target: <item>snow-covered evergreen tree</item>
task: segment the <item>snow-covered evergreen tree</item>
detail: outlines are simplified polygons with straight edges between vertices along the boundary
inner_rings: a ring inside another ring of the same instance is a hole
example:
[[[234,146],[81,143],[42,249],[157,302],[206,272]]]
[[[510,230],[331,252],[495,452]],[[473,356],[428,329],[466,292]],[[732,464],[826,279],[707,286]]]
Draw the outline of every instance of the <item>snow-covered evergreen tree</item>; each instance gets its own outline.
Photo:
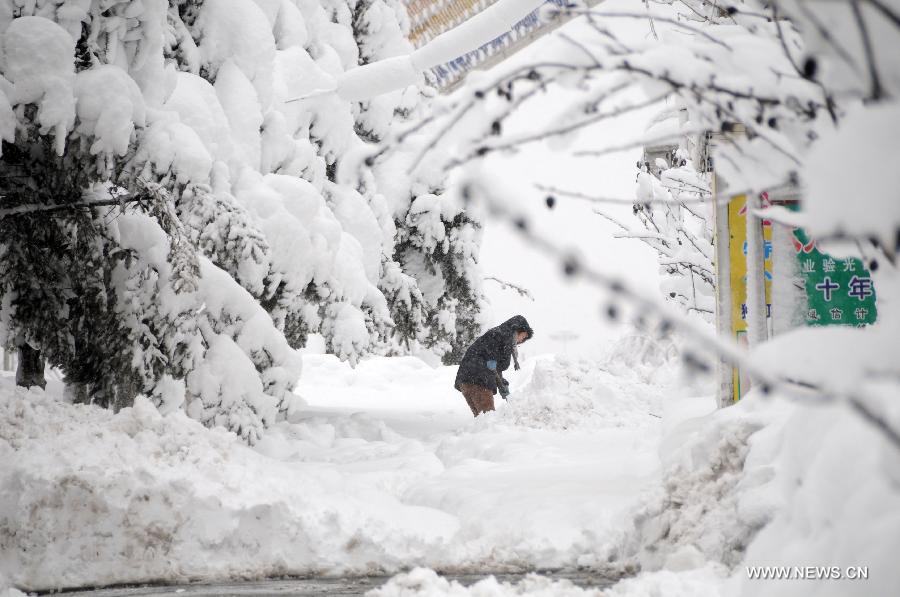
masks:
[[[479,317],[482,301],[481,280],[477,266],[477,249],[480,227],[450,198],[431,193],[425,193],[417,196],[411,204],[404,220],[398,223],[399,236],[396,251],[397,259],[415,279],[424,299],[429,333],[422,341],[425,346],[441,354],[445,364],[458,363],[465,350],[480,333],[481,325]]]
[[[3,88],[11,113],[11,135],[3,139],[1,193],[6,214],[0,220],[2,230],[0,292],[2,296],[4,344],[25,341],[62,369],[79,398],[117,407],[127,405],[138,392],[151,394],[162,375],[183,376],[197,347],[198,336],[194,319],[197,260],[164,196],[138,187],[126,198],[146,214],[142,226],[133,226],[138,210],[130,208],[116,218],[83,205],[111,199],[126,190],[111,185],[120,157],[128,151],[134,128],[144,120],[144,107],[135,83],[116,67],[90,67],[90,61],[75,62],[76,40],[61,26],[45,18],[26,15],[9,23],[4,34]],[[163,237],[156,251],[146,251],[147,228],[158,230]]]
[[[224,424],[252,443],[278,414],[290,410],[300,365],[296,351],[311,333],[322,333],[330,351],[353,362],[369,352],[397,353],[428,345],[443,353],[462,337],[453,325],[454,311],[477,309],[478,300],[466,302],[455,284],[426,301],[420,286],[426,280],[395,247],[410,240],[434,255],[444,277],[471,266],[472,234],[447,232],[466,223],[449,211],[441,246],[427,240],[424,232],[407,233],[396,226],[418,226],[419,217],[407,218],[416,194],[406,181],[388,186],[370,158],[396,121],[421,105],[423,95],[414,88],[358,105],[327,91],[346,69],[407,49],[405,12],[397,1],[294,0],[272,1],[185,0],[93,3],[40,0],[0,5],[0,135],[5,176],[0,182],[3,265],[0,271],[2,339],[7,345],[27,341],[65,371],[79,398],[122,407],[138,393],[152,395],[163,410],[182,407],[207,424]]]
[[[393,217],[382,225],[385,230],[393,233],[393,254],[385,256],[380,287],[387,299],[393,323],[385,343],[389,352],[412,351],[423,348],[441,355],[445,363],[455,363],[481,330],[479,316],[483,302],[476,260],[477,248],[468,244],[475,238],[476,225],[443,194],[443,177],[409,172],[408,155],[389,152],[374,165],[379,189],[390,195],[388,208]],[[412,46],[407,38],[409,23],[402,3],[397,0],[358,0],[353,7],[353,30],[362,65],[412,52]],[[356,127],[359,136],[370,144],[383,143],[397,123],[421,120],[434,90],[410,88],[375,97],[360,104]],[[365,164],[352,166],[360,175],[360,192],[373,188],[373,179]],[[375,196],[380,206],[385,200]]]

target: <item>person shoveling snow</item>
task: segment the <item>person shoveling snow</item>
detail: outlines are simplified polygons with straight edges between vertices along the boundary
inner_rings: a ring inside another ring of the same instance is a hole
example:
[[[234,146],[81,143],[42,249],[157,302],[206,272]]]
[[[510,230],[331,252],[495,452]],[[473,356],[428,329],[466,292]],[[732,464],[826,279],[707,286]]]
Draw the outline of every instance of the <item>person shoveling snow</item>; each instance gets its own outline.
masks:
[[[518,314],[496,327],[492,328],[473,342],[466,352],[460,364],[455,381],[454,387],[462,393],[475,416],[494,409],[494,395],[499,391],[504,400],[509,394],[509,383],[504,379],[502,374],[513,360],[515,370],[519,369],[517,346],[533,336],[533,331],[524,317]]]

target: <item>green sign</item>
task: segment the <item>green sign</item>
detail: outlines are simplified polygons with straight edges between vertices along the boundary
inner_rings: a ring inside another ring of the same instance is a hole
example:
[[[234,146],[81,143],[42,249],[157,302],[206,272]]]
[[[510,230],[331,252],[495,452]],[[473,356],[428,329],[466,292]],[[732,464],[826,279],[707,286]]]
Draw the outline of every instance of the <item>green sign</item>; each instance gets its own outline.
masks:
[[[811,239],[802,229],[794,229],[793,234],[793,242],[799,264],[799,270],[805,284],[807,300],[806,323],[811,326],[832,325],[850,325],[861,326],[874,323],[877,317],[876,298],[874,283],[869,272],[861,260],[853,258],[835,258],[818,250],[815,240]]]

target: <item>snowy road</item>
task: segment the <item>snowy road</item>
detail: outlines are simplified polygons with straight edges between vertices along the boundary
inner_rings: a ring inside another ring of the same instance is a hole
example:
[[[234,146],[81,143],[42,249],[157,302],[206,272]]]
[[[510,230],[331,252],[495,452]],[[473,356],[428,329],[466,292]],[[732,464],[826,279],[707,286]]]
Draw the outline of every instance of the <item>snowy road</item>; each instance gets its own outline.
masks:
[[[221,429],[207,429],[178,413],[163,417],[146,401],[118,413],[60,402],[57,395],[34,392],[4,402],[10,440],[23,456],[10,472],[19,496],[16,534],[20,547],[7,568],[11,581],[33,590],[152,583],[221,582],[236,578],[383,576],[422,566],[451,574],[522,573],[534,570],[589,571],[605,580],[632,573],[625,546],[633,526],[632,508],[659,478],[659,444],[663,433],[692,403],[666,389],[672,379],[645,379],[627,367],[543,357],[528,358],[520,372],[510,373],[513,395],[494,412],[474,420],[452,383],[455,367],[432,368],[416,358],[369,358],[353,369],[331,356],[306,355],[299,392],[309,404],[277,425],[252,449]],[[265,591],[307,590],[303,584],[262,586]],[[700,411],[713,406],[700,399]]]
[[[307,579],[277,580],[224,584],[208,584],[130,587],[113,588],[67,593],[68,597],[255,597],[319,597],[324,595],[340,597],[351,597],[362,596],[368,591],[382,586],[391,578],[386,576],[337,579]],[[613,585],[613,580],[585,573],[575,574],[550,575],[554,580],[565,579],[570,581],[576,586],[587,588],[602,588]],[[447,575],[447,579],[468,586],[486,578],[486,575]],[[526,575],[518,574],[498,574],[493,576],[500,582],[515,583],[521,580]]]

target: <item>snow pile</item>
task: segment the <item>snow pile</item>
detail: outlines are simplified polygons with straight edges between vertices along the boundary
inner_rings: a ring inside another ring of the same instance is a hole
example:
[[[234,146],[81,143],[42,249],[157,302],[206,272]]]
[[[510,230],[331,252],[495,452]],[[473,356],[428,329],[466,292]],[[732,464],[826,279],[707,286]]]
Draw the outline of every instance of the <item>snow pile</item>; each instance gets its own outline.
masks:
[[[692,571],[717,563],[727,571],[726,595],[825,595],[890,594],[900,581],[892,555],[900,546],[900,469],[896,465],[897,446],[877,424],[896,429],[900,423],[894,386],[860,372],[876,370],[888,371],[894,364],[896,338],[888,315],[880,325],[868,328],[815,328],[794,330],[762,345],[752,354],[756,364],[776,374],[790,374],[796,382],[817,384],[837,397],[806,390],[789,401],[783,396],[767,397],[754,390],[739,404],[672,428],[660,446],[664,469],[663,482],[636,512],[636,532],[629,552],[636,553],[644,570]],[[750,566],[819,567],[840,570],[867,568],[868,580],[826,578],[781,580],[750,579],[748,570]],[[846,396],[861,398],[865,407],[883,422],[875,424],[846,401]]]
[[[645,332],[635,331],[624,335],[611,346],[602,360],[602,368],[617,376],[635,376],[644,383],[667,388],[682,388],[693,383],[697,388],[697,395],[711,393],[713,388],[709,384],[709,380],[699,376],[693,370],[689,376],[683,367],[681,343],[672,336],[662,336]]]
[[[155,581],[215,580],[290,574],[381,574],[423,565],[437,570],[462,572],[589,568],[615,577],[633,571],[623,547],[633,528],[628,514],[641,490],[652,484],[660,466],[656,452],[663,423],[650,416],[645,424],[621,401],[610,406],[627,411],[615,424],[568,428],[513,425],[502,419],[503,409],[475,421],[453,382],[455,367],[431,368],[412,357],[367,359],[355,369],[331,355],[308,355],[310,370],[298,386],[308,404],[290,411],[288,420],[273,424],[252,449],[225,428],[206,428],[177,408],[163,415],[144,398],[116,413],[94,406],[68,404],[50,392],[16,389],[9,378],[0,378],[0,522],[0,529],[17,540],[0,556],[0,570],[14,586],[33,589]],[[598,385],[578,364],[553,364],[552,374],[569,380],[573,393],[589,396]],[[634,396],[647,388],[622,378],[613,390]],[[528,385],[528,370],[510,374],[514,387]]]
[[[742,565],[802,565],[868,568],[868,580],[830,580],[808,581],[810,595],[831,596],[858,594],[891,594],[900,584],[900,572],[892,555],[900,546],[900,469],[897,465],[900,446],[886,431],[900,428],[896,381],[888,380],[888,372],[896,372],[897,314],[884,308],[878,325],[866,328],[800,329],[772,340],[754,353],[757,362],[777,371],[790,371],[799,380],[816,384],[835,395],[830,400],[815,394],[789,412],[783,424],[767,427],[749,451],[740,508],[746,516],[757,517],[768,508],[771,519],[749,546]],[[740,568],[732,581],[744,595],[796,595],[794,583],[780,581],[751,581]],[[896,288],[881,285],[883,305],[895,305]],[[866,414],[848,400],[854,400],[865,409]]]
[[[13,587],[10,587],[6,579],[7,578],[0,573],[0,597],[26,597],[26,593],[24,593]]]
[[[731,567],[740,562],[747,545],[754,534],[767,520],[764,505],[759,503],[750,513],[739,512],[747,454],[757,437],[753,435],[777,417],[773,414],[747,413],[747,402],[718,412],[709,417],[688,421],[673,429],[665,438],[660,448],[665,469],[662,486],[647,498],[646,506],[636,512],[636,523],[640,546],[640,559],[643,566],[652,570],[661,569],[679,570],[696,568],[708,561],[719,562]]]
[[[336,472],[328,466],[299,467],[261,455],[221,428],[208,430],[179,411],[163,416],[143,398],[116,414],[96,407],[56,402],[39,390],[25,392],[3,378],[0,390],[0,457],[5,464],[0,475],[0,527],[16,542],[3,552],[0,569],[16,585],[36,589],[133,582],[269,576],[346,569],[361,573],[400,567],[436,549],[457,528],[453,518],[441,512],[406,505],[364,480]]]
[[[576,429],[581,430],[624,427],[637,428],[653,424],[662,396],[658,389],[631,382],[622,384],[621,378],[588,360],[574,360],[558,357],[554,359],[543,359],[533,362],[530,380],[520,388],[513,387],[507,406],[484,421],[540,429],[557,430]],[[501,401],[498,394],[494,402]]]
[[[900,582],[900,572],[892,555],[900,546],[900,470],[897,465],[897,446],[889,444],[855,413],[846,407],[835,406],[799,408],[780,429],[759,440],[748,455],[745,483],[748,487],[741,496],[740,511],[743,518],[760,518],[762,513],[770,520],[749,546],[741,564],[734,572],[732,581],[735,592],[749,596],[781,596],[798,595],[796,583],[804,581],[806,594],[831,597],[851,595],[891,595]],[[866,567],[868,580],[769,581],[749,580],[745,566],[796,566],[838,567],[842,572],[854,567]]]

